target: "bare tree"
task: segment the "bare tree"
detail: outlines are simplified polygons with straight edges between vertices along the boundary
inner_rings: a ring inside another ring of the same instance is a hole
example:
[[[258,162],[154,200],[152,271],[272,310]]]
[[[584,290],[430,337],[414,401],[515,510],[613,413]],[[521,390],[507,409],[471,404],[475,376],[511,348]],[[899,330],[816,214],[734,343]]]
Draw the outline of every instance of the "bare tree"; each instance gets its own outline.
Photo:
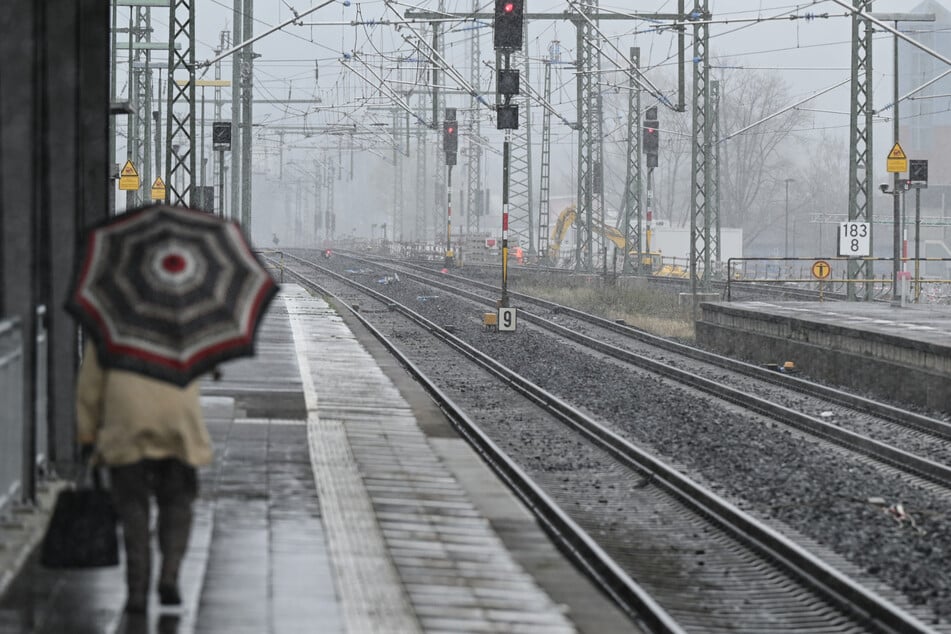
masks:
[[[795,182],[790,184],[790,207],[792,237],[795,255],[825,257],[833,256],[837,228],[835,224],[823,223],[822,218],[828,214],[848,214],[848,141],[844,134],[840,138],[826,134],[817,140],[810,138],[799,154],[807,157],[793,174]]]
[[[722,226],[743,227],[745,244],[750,245],[784,221],[783,183],[793,167],[790,157],[795,156],[793,130],[808,118],[804,112],[792,110],[775,117],[725,141],[713,140],[720,143],[720,219]],[[693,181],[691,170],[692,134],[692,113],[688,103],[688,112],[678,113],[659,106],[660,145],[658,166],[654,172],[654,217],[670,220],[676,226],[690,223],[690,204]],[[759,121],[785,108],[792,101],[787,84],[777,75],[753,71],[730,71],[720,76],[720,130],[723,137]],[[624,182],[626,152],[616,150],[605,153],[607,201],[617,200],[624,204]],[[626,116],[626,94],[606,96],[606,108],[614,125],[607,127],[606,143],[616,148],[626,148],[626,128],[616,123],[621,113]],[[647,99],[642,105],[644,109],[656,104]],[[674,78],[670,77],[666,83],[673,86]]]
[[[720,140],[720,194],[721,198],[720,219],[723,226],[738,226],[744,228],[744,247],[752,245],[784,219],[783,195],[781,191],[792,168],[792,132],[808,118],[802,111],[792,110],[772,118],[726,140]],[[726,74],[720,80],[720,130],[724,137],[758,122],[788,106],[791,100],[787,83],[777,75],[753,71],[745,71]]]

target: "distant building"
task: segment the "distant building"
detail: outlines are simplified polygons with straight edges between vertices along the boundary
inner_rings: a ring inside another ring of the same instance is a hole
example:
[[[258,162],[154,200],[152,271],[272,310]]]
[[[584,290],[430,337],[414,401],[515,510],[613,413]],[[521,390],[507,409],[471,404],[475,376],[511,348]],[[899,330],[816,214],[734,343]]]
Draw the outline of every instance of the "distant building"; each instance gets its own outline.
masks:
[[[909,159],[928,159],[928,189],[921,191],[921,257],[951,257],[951,159],[948,154],[951,143],[951,74],[899,103],[900,143]],[[911,13],[934,13],[936,22],[899,22],[900,30],[930,49],[951,59],[951,13],[938,0],[926,0],[911,9]],[[899,41],[899,95],[905,95],[948,70],[948,65],[905,41]],[[912,191],[905,195],[905,211],[909,257],[914,257],[914,229],[915,197]],[[924,276],[948,278],[951,266],[935,262],[923,267]],[[878,93],[874,100],[876,104],[892,103],[890,82],[878,85]],[[876,68],[890,73],[893,66],[890,47],[887,54],[879,56],[873,63]],[[877,217],[883,214],[885,206],[879,201]],[[890,128],[884,138],[891,140]],[[884,156],[879,164],[884,168]]]
[[[951,185],[951,161],[947,160],[947,148],[951,146],[951,74],[917,93],[900,104],[899,111],[901,121],[900,142],[910,158],[929,159],[929,185]],[[925,0],[913,9],[911,13],[934,13],[936,22],[911,22],[899,23],[899,28],[921,44],[947,57],[951,57],[951,13],[936,0]],[[948,70],[947,64],[904,41],[899,41],[899,94],[904,95]],[[880,83],[875,103],[891,103],[891,85]],[[890,54],[883,59],[876,59],[874,65],[878,68],[891,70],[892,62]]]

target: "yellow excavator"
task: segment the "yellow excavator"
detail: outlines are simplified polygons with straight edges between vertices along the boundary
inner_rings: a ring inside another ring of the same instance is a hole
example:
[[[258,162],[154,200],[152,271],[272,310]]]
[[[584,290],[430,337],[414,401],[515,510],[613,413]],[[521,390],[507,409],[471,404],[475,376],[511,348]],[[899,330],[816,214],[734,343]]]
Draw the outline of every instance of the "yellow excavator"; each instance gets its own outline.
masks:
[[[561,245],[569,229],[576,219],[576,206],[572,204],[563,209],[559,214],[551,232],[549,246],[549,260],[553,263],[558,263]],[[618,229],[602,222],[596,222],[593,228],[595,232],[611,242],[622,252],[626,249],[626,239],[623,233]],[[652,274],[659,271],[664,267],[661,252],[648,252],[640,257],[642,266],[648,267]],[[639,252],[631,250],[630,255],[636,258]]]

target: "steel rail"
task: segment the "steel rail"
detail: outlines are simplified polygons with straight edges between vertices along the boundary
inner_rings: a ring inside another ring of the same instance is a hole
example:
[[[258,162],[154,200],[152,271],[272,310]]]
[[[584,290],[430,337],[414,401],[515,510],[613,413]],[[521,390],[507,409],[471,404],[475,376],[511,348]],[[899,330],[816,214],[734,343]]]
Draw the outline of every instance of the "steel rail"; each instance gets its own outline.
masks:
[[[662,349],[783,387],[790,387],[804,394],[823,399],[932,435],[951,440],[951,423],[920,414],[858,395],[787,374],[780,374],[753,364],[734,359],[658,336],[634,327],[584,312],[578,309],[521,293],[509,291],[510,297],[537,304],[555,312],[560,312]],[[441,274],[435,281],[428,278],[416,278],[428,284],[438,285],[440,279],[452,279],[490,291],[499,290],[490,284],[457,276]],[[448,290],[461,290],[456,287],[448,286]],[[425,267],[415,267],[429,273]]]
[[[289,257],[366,293],[417,322],[427,330],[495,374],[508,385],[532,400],[544,405],[616,459],[635,469],[653,474],[653,482],[744,543],[781,565],[790,573],[825,595],[826,599],[868,626],[875,626],[885,632],[904,633],[933,631],[909,613],[851,579],[780,533],[610,430],[558,397],[546,391],[417,313],[382,294],[338,273],[288,253]]]
[[[407,370],[430,394],[458,431],[474,448],[536,516],[544,529],[561,549],[605,591],[629,616],[646,624],[653,633],[686,634],[665,610],[638,584],[573,520],[497,445],[462,410],[386,337],[355,308],[330,291],[291,269],[285,269],[286,273],[307,287],[332,298],[351,313]],[[405,306],[400,305],[376,291],[316,264],[287,254],[292,258],[354,287],[401,313],[474,360],[479,360],[471,354],[481,355],[462,341]]]
[[[951,488],[951,467],[910,453],[787,407],[636,353],[625,350],[523,311],[520,318],[590,348],[619,360],[624,361],[690,386],[713,396],[774,419],[845,448],[947,488]],[[495,300],[459,288],[443,281],[404,272],[407,278],[460,295],[469,299],[494,306]],[[930,420],[932,428],[943,430],[941,434],[947,433],[948,425],[939,421],[916,415],[917,419]],[[751,366],[774,382],[780,374]],[[710,359],[699,355],[708,353],[684,346],[697,354],[694,358],[713,363]],[[474,282],[453,276],[455,280],[470,283]],[[576,310],[554,304],[567,312]],[[801,381],[811,387],[818,385]],[[495,290],[492,286],[476,283]],[[714,355],[723,361],[727,358]],[[903,411],[892,407],[897,412]]]

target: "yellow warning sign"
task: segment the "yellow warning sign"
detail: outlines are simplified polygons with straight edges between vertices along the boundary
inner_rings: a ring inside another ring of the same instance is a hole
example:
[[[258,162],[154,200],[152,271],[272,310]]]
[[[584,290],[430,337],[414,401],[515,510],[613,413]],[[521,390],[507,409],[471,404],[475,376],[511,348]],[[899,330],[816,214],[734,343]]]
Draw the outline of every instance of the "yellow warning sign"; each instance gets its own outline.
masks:
[[[127,160],[122,168],[120,172],[119,185],[119,190],[131,191],[138,190],[141,185],[139,175],[134,165],[131,160]]]
[[[826,279],[831,274],[831,267],[827,261],[819,260],[812,265],[812,273],[815,278],[820,279]]]
[[[886,166],[889,173],[900,173],[908,171],[908,160],[906,155],[900,144],[896,142],[887,156]]]
[[[157,177],[151,186],[151,200],[164,200],[166,197],[166,187],[161,177]]]

